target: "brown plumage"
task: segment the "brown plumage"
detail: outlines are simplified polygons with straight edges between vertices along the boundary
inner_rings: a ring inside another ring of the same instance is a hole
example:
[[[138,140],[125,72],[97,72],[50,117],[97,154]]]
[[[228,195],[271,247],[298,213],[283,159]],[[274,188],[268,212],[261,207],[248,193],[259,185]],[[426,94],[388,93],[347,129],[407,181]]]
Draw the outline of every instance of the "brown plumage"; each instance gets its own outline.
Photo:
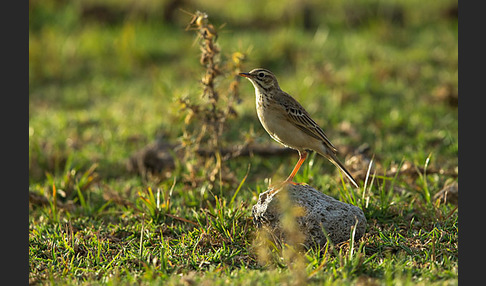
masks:
[[[274,140],[285,146],[297,150],[300,158],[289,177],[283,182],[288,183],[293,183],[293,178],[308,155],[306,150],[312,150],[325,157],[343,172],[355,187],[359,188],[356,181],[337,157],[337,149],[330,141],[320,126],[314,121],[306,110],[291,96],[280,89],[278,82],[274,74],[266,69],[258,68],[246,73],[240,73],[240,75],[249,79],[255,88],[256,100],[256,106],[258,117],[264,128]]]

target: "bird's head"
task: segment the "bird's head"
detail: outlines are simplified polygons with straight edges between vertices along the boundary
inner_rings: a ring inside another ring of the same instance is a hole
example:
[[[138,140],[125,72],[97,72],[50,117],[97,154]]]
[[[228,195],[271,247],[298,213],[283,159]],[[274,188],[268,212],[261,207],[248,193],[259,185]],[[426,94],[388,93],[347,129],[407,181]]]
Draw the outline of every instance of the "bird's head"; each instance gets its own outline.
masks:
[[[240,73],[239,75],[247,78],[254,85],[255,89],[257,89],[262,92],[270,90],[275,88],[279,89],[278,81],[277,80],[274,74],[270,71],[266,69],[260,68],[256,68],[247,73]]]

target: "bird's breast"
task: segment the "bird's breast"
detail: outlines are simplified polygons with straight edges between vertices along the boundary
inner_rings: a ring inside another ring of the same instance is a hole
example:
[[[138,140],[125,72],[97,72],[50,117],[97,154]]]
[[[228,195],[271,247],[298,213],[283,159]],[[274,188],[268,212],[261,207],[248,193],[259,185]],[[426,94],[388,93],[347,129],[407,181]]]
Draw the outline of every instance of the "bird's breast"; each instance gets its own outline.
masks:
[[[301,149],[301,143],[299,139],[302,131],[296,127],[290,124],[280,106],[267,103],[267,106],[263,108],[257,108],[258,117],[262,125],[269,135],[276,141],[285,146],[296,149]],[[263,102],[261,106],[265,106],[265,102]]]

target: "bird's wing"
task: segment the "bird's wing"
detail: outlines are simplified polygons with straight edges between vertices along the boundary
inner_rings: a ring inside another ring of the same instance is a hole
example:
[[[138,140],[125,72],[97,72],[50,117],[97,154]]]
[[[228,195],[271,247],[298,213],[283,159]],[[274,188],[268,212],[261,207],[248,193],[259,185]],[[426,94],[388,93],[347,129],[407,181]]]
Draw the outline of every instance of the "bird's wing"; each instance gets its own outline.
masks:
[[[287,112],[289,121],[301,130],[307,134],[315,138],[323,141],[326,146],[334,153],[337,153],[337,149],[330,141],[327,137],[323,130],[319,126],[310,116],[304,108],[296,102],[292,104],[285,104],[284,107]]]

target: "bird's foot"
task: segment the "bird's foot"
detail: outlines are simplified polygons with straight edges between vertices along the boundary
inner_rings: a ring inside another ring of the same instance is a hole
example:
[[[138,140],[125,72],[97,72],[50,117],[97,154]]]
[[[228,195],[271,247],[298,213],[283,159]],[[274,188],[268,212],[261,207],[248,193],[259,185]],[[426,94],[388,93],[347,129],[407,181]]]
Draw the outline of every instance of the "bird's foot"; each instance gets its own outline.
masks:
[[[291,181],[290,182],[286,182],[293,185],[299,185],[304,186],[308,185],[308,184],[304,182],[300,183],[295,182]]]
[[[279,183],[278,183],[275,185],[269,185],[269,190],[271,190],[269,194],[272,194],[276,192],[285,188],[291,182],[284,181]]]
[[[276,191],[281,189],[288,185],[308,185],[305,183],[300,183],[294,182],[290,180],[286,180],[282,182],[277,184],[278,185],[272,185],[268,187],[271,189],[273,189],[273,191]]]

